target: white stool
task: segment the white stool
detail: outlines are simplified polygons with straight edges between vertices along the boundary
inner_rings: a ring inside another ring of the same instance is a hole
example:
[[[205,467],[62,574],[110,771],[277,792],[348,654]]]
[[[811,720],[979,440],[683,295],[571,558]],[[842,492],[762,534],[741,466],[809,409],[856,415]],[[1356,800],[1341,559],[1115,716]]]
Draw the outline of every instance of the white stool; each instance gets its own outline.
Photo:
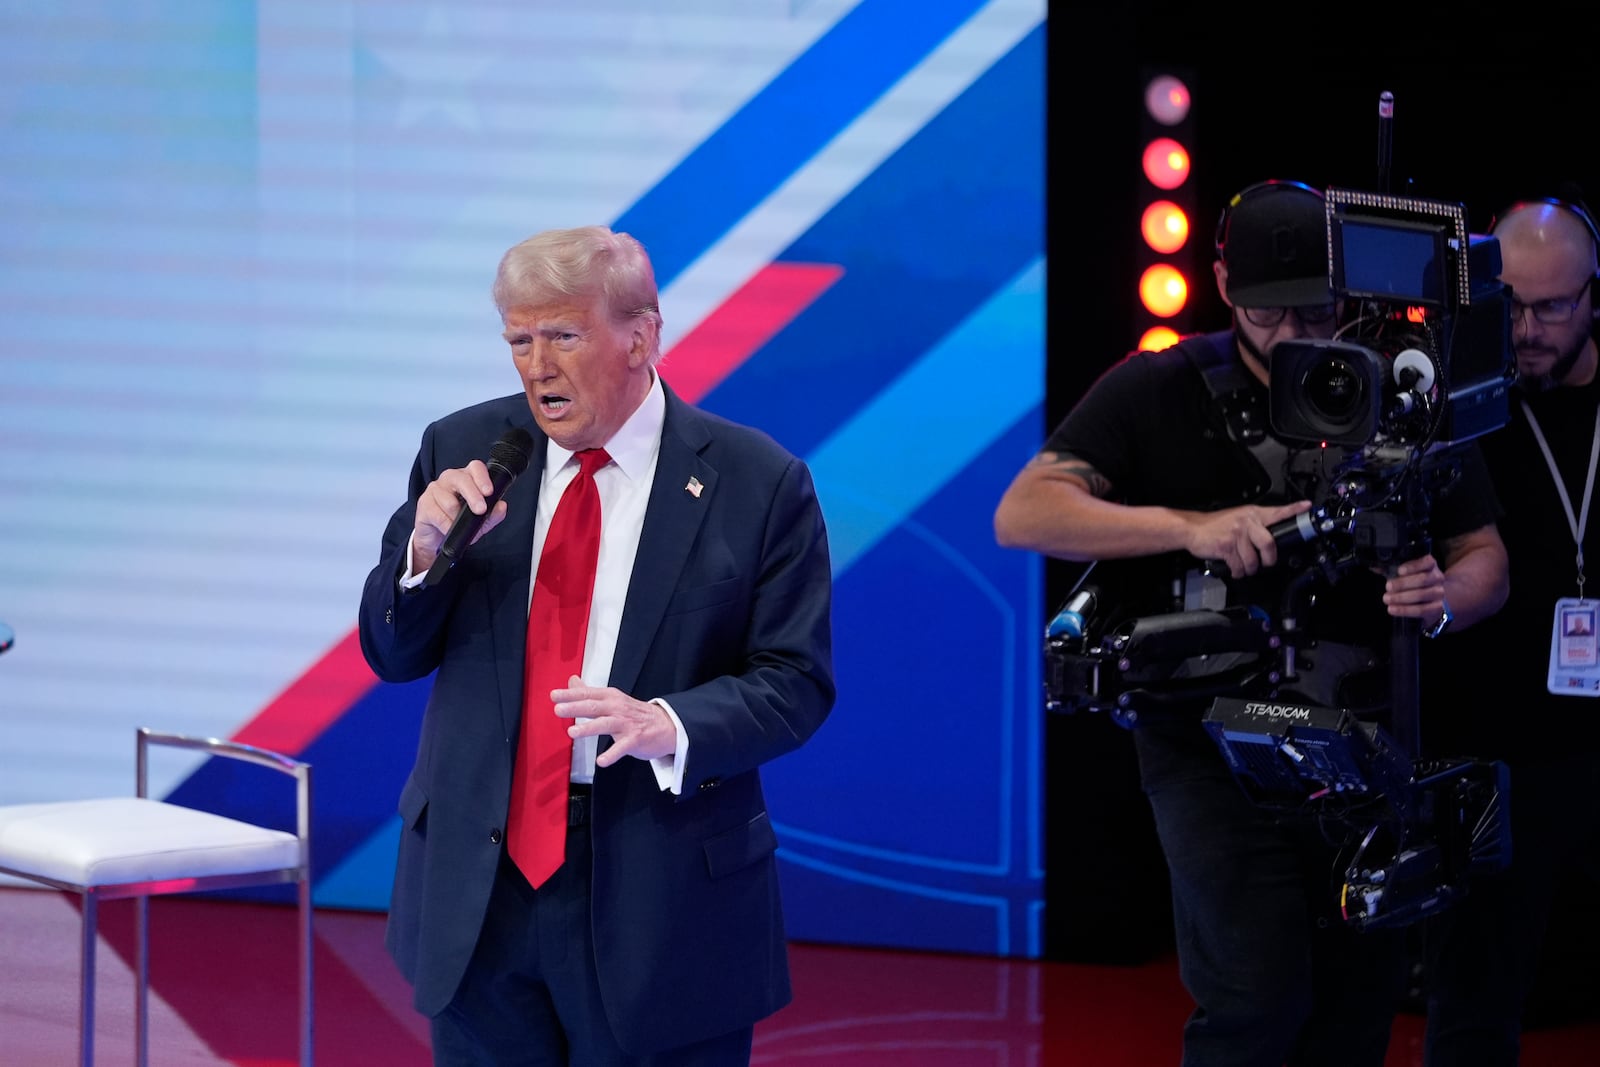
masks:
[[[138,1067],[148,1064],[148,900],[149,896],[292,882],[298,883],[299,930],[300,1062],[305,1067],[312,1065],[313,1003],[310,817],[311,765],[261,748],[217,739],[158,733],[141,727],[137,732],[136,796],[0,806],[0,872],[80,894],[83,902],[79,1048],[81,1067],[93,1065],[95,970],[98,901],[136,897],[136,1046]],[[148,745],[153,744],[198,750],[214,756],[243,760],[292,776],[296,781],[297,834],[147,798]]]

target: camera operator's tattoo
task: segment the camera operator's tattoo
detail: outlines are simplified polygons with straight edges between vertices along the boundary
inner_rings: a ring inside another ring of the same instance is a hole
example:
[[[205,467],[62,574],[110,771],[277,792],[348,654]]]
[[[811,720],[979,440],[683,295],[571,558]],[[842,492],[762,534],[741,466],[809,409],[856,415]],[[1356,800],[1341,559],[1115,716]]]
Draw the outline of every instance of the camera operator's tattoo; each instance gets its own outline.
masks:
[[[1034,462],[1050,464],[1056,467],[1059,472],[1070,475],[1082,481],[1092,495],[1098,498],[1105,498],[1110,494],[1112,486],[1109,480],[1090,465],[1070,453],[1056,452],[1042,452]]]

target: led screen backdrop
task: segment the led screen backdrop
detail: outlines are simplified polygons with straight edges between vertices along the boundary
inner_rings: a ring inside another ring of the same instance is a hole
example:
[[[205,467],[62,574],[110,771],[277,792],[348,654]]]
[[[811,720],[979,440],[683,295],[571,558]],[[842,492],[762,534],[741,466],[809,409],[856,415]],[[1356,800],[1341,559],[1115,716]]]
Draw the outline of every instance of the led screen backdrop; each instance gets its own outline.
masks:
[[[18,636],[0,662],[0,804],[130,792],[135,726],[236,738],[298,755],[316,764],[316,900],[327,907],[386,908],[398,823],[393,807],[411,758],[427,684],[377,686],[353,641],[356,601],[425,423],[458,406],[518,389],[487,290],[503,249],[542,228],[601,221],[637,235],[653,253],[662,290],[669,382],[713,411],[761,426],[812,464],[833,541],[840,703],[819,736],[769,771],[794,938],[1034,956],[1040,903],[1039,562],[993,546],[992,507],[1042,434],[1044,0],[651,0],[478,4],[335,0],[214,3],[5,0],[0,64],[0,617]],[[158,793],[191,803],[256,800],[224,767],[188,763],[156,767]]]

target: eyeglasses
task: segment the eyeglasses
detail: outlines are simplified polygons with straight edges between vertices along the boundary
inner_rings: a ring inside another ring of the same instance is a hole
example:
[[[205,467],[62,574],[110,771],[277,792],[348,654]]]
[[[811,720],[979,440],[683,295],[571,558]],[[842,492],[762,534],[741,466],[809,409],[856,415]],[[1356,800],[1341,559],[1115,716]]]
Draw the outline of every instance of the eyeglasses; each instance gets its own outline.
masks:
[[[1531,311],[1535,320],[1546,325],[1559,325],[1568,323],[1595,279],[1591,275],[1572,298],[1554,298],[1525,303],[1512,296],[1510,298],[1511,319],[1514,324],[1521,319],[1525,311]]]
[[[1261,328],[1273,328],[1279,326],[1288,312],[1293,312],[1301,324],[1308,326],[1318,326],[1326,323],[1333,319],[1337,310],[1333,302],[1329,304],[1292,307],[1257,307],[1240,309],[1245,317],[1251,324]]]

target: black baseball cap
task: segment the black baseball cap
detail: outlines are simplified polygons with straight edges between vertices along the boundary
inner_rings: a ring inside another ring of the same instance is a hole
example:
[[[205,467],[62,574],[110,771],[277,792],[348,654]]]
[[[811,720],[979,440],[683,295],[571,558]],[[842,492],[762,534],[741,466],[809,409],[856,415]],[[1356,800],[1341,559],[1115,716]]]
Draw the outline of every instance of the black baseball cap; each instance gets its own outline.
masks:
[[[1238,307],[1290,307],[1324,305],[1334,301],[1329,281],[1327,226],[1324,196],[1309,186],[1291,181],[1269,181],[1247,188],[1232,199],[1226,211],[1218,241],[1219,256],[1228,268],[1227,296]]]

